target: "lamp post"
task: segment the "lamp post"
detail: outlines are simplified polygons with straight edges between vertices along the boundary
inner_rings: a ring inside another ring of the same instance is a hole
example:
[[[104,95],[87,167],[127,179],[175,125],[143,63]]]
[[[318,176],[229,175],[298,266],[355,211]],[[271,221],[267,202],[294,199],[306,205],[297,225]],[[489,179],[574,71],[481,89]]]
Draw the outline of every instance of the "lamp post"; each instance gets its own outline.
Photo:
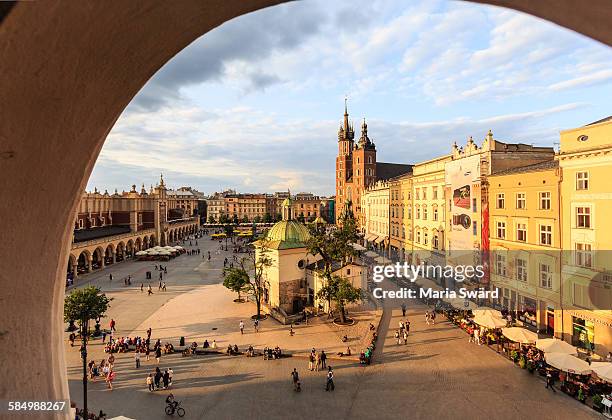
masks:
[[[83,367],[83,418],[88,419],[87,398],[87,380],[88,382],[87,373],[87,340],[88,324],[88,320],[85,320],[82,325],[81,331],[82,343],[81,350],[80,348]]]

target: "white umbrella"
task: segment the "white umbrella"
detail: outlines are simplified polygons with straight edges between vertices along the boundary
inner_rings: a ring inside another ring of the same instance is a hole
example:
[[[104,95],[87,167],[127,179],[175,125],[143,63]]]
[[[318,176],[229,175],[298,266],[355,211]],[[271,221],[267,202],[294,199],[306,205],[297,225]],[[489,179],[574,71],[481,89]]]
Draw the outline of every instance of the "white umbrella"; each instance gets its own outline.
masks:
[[[178,250],[183,250],[184,248],[180,246],[175,246],[174,248]]]
[[[366,253],[365,251],[365,256],[372,258],[374,258],[378,257],[378,254],[375,252],[371,251],[367,251]]]
[[[134,255],[139,256],[143,256],[147,255],[147,252],[145,251],[139,251]]]
[[[550,353],[562,353],[574,355],[578,353],[575,347],[564,341],[554,338],[550,339],[540,339],[536,340],[536,348],[545,352]]]
[[[477,309],[473,310],[475,316],[490,315],[498,318],[503,319],[503,316],[501,312],[497,310],[487,307],[482,306],[484,307],[478,307]]]
[[[545,359],[548,364],[560,370],[582,375],[591,373],[592,371],[591,366],[586,362],[572,355],[565,353],[545,353]]]
[[[535,343],[538,338],[538,334],[521,327],[512,327],[508,328],[502,328],[502,334],[506,337],[512,341],[520,343],[525,344]]]
[[[592,371],[600,378],[612,384],[612,363],[606,362],[592,362],[591,367]]]
[[[489,328],[501,328],[507,325],[506,321],[503,320],[490,315],[484,315],[475,317],[473,320],[476,324]]]
[[[136,419],[129,418],[122,415],[116,417],[114,417],[108,420],[134,420]]]
[[[154,249],[152,250],[147,251],[147,254],[153,256],[159,255],[160,251],[158,251]]]
[[[355,243],[350,243],[350,247],[351,245],[355,250],[359,251],[363,251],[367,249],[366,248],[359,244]]]

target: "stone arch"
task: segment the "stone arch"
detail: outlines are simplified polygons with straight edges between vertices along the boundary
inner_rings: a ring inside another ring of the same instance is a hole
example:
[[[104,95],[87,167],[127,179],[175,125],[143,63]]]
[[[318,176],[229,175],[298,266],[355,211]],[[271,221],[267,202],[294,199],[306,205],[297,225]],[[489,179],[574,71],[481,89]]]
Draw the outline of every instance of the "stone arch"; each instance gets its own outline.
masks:
[[[48,2],[15,2],[1,9],[3,45],[0,72],[7,76],[0,79],[0,110],[7,124],[0,125],[0,136],[11,145],[0,168],[0,179],[11,180],[4,185],[6,197],[34,197],[36,203],[54,203],[50,206],[30,206],[17,213],[10,205],[0,209],[0,219],[9,226],[34,226],[0,244],[0,252],[11,264],[5,267],[2,286],[10,286],[19,299],[0,308],[0,317],[12,327],[13,345],[6,348],[3,356],[12,362],[2,378],[12,385],[12,398],[16,400],[32,399],[32,395],[42,395],[48,400],[64,400],[69,397],[64,360],[60,313],[64,292],[61,283],[70,247],[72,220],[77,204],[107,134],[133,96],[161,66],[192,41],[224,22],[237,16],[282,2],[278,0],[213,0],[204,3],[198,0],[185,0],[181,2],[156,2],[144,10],[135,1],[109,5],[105,2],[93,2],[86,8],[75,2],[67,4],[52,0]],[[572,0],[543,1],[509,0],[481,0],[480,2],[513,8],[551,21],[612,45],[612,13],[606,0],[577,3]],[[43,98],[62,97],[53,107],[43,106]],[[38,177],[14,176],[21,171],[32,173],[35,164]],[[25,345],[41,350],[35,353],[22,355]],[[32,254],[42,256],[36,266],[28,264]],[[75,33],[84,34],[80,42],[71,42]],[[94,51],[85,50],[81,45],[98,45]],[[56,54],[55,45],[63,45],[62,54]],[[82,85],[87,85],[91,94],[83,95]],[[43,148],[39,146],[43,140],[54,147]],[[24,64],[37,72],[23,72]],[[71,156],[71,165],[65,165],[65,156]],[[51,243],[40,240],[41,236],[54,239]],[[39,372],[47,372],[42,380],[37,376]],[[144,36],[154,32],[159,36]],[[34,285],[38,293],[31,293]],[[41,414],[32,418],[46,418]]]
[[[150,247],[149,242],[149,237],[145,235],[143,238],[142,247],[143,250],[148,249]]]
[[[86,249],[80,252],[78,257],[77,258],[77,274],[90,272],[91,270],[91,260],[92,256],[90,251]]]
[[[134,240],[130,239],[127,241],[126,248],[126,256],[129,257],[133,256],[135,252]]]
[[[121,241],[116,244],[115,252],[116,256],[116,261],[123,261],[125,258],[126,247],[125,242]]]
[[[99,246],[94,249],[94,250],[91,255],[92,255],[92,269],[99,269],[104,267],[104,256],[105,250],[101,247],[103,246]]]
[[[72,253],[70,253],[68,258],[67,271],[67,276],[72,276],[72,278],[76,277],[78,274],[78,257],[76,256]]]
[[[153,234],[152,233],[149,239],[149,247],[153,247],[156,246],[156,236]]]
[[[142,248],[142,239],[139,237],[137,237],[134,244],[135,247],[135,251],[140,251]]]
[[[105,265],[112,264],[116,261],[115,258],[116,257],[115,248],[114,244],[110,243],[111,244],[108,244],[104,252],[104,263]]]

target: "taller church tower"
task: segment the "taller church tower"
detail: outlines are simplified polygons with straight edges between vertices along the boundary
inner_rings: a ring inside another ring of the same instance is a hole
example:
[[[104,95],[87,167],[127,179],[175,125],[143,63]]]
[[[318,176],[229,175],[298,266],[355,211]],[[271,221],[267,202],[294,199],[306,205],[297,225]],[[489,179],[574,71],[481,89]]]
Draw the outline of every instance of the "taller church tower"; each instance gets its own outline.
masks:
[[[354,132],[353,127],[349,120],[349,116],[347,106],[347,99],[345,99],[345,109],[343,122],[338,131],[338,154],[336,160],[336,192],[335,217],[336,221],[340,220],[340,216],[344,210],[348,202],[352,202],[352,190],[351,186],[353,171],[353,164],[352,155],[354,147]]]

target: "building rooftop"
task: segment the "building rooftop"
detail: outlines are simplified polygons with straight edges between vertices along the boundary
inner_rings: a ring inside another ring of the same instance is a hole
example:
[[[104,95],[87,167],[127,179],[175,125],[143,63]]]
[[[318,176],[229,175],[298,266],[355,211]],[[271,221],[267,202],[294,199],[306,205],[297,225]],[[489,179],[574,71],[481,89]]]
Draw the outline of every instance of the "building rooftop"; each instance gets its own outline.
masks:
[[[412,172],[413,165],[409,164],[400,164],[392,163],[376,162],[376,180],[387,180],[408,173]]]
[[[498,176],[522,173],[541,171],[558,168],[559,164],[557,160],[553,159],[550,160],[525,166],[509,169],[508,169],[493,173],[491,176]]]
[[[595,121],[585,125],[586,126],[588,126],[597,124],[609,121],[612,121],[612,116],[608,116],[608,117]]]
[[[129,226],[105,226],[93,228],[74,230],[74,243],[82,242],[100,238],[105,237],[127,233],[131,231]]]

